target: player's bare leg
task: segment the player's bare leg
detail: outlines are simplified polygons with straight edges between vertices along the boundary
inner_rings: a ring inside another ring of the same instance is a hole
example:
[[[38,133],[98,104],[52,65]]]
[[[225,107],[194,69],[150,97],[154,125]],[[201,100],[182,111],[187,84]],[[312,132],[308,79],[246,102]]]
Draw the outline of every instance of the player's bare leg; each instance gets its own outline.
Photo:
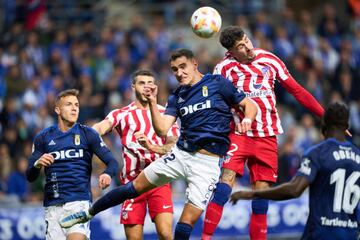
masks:
[[[221,177],[219,182],[217,185],[217,189],[215,189],[213,197],[207,208],[205,218],[202,236],[202,240],[211,239],[212,234],[214,234],[215,230],[221,219],[223,211],[223,207],[228,200],[231,194],[231,190],[234,185],[236,177],[236,172],[229,169],[223,168]]]
[[[143,238],[143,225],[139,224],[128,224],[124,225],[124,226],[126,238],[128,240],[142,240]]]
[[[66,239],[69,240],[86,240],[87,238],[84,234],[75,232],[73,233],[68,234]]]
[[[171,240],[172,238],[172,228],[173,218],[173,214],[169,212],[163,212],[165,213],[160,213],[155,216],[154,220],[156,227],[157,232],[159,240]]]
[[[252,200],[252,214],[251,216],[249,229],[250,239],[262,240],[266,240],[267,232],[267,223],[266,219],[268,207],[268,200],[260,199],[254,199],[256,200]],[[253,190],[265,189],[271,187],[272,183],[271,182],[263,181],[257,181],[251,185]]]
[[[190,235],[191,232],[196,222],[202,214],[203,210],[190,203],[186,203],[183,210],[182,214],[176,226],[175,231],[175,235],[174,240],[184,240],[189,239]]]

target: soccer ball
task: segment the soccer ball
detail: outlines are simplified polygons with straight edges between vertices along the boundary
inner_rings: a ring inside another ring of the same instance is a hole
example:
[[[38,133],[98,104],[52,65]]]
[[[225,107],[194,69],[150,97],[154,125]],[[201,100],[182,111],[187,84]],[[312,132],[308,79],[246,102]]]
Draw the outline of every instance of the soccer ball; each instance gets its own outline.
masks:
[[[217,10],[211,7],[202,7],[200,8],[199,8],[192,14],[191,19],[191,24],[193,32],[198,36],[204,38],[209,38],[215,33],[219,32],[219,31],[221,27],[222,21],[221,17]]]

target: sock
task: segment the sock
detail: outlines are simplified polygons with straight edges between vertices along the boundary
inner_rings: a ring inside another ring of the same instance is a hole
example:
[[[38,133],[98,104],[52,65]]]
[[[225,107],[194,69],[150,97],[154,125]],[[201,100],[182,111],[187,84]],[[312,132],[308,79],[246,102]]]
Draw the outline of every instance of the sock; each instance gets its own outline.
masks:
[[[191,233],[193,229],[194,228],[190,225],[185,223],[179,222],[178,222],[175,229],[175,233],[174,240],[186,240],[190,238]]]
[[[260,199],[256,199],[252,201],[252,214],[250,220],[250,224],[249,229],[250,239],[255,240],[266,240],[267,234],[267,221],[266,217],[267,217],[268,204],[268,200]]]
[[[204,221],[203,233],[202,234],[202,239],[209,239],[214,233],[219,222],[220,222],[222,215],[224,206],[229,199],[231,192],[231,188],[228,184],[224,183],[218,183],[216,189],[215,189],[213,197],[207,208]]]
[[[100,212],[112,207],[118,205],[122,203],[127,199],[130,199],[135,198],[140,195],[136,192],[132,182],[130,182],[126,184],[116,188],[110,191],[106,194],[97,200],[89,210],[90,215],[94,216],[95,215]]]

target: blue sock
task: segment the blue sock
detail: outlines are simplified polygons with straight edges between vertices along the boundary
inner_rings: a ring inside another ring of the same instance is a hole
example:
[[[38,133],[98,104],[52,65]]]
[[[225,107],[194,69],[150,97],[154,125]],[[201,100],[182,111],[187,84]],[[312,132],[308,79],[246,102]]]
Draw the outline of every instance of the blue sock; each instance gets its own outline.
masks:
[[[97,200],[89,210],[89,213],[93,216],[100,212],[112,207],[120,204],[124,202],[125,200],[135,198],[140,195],[136,192],[132,182],[130,182],[126,184],[116,188],[110,191],[106,194]]]
[[[212,198],[211,202],[215,203],[220,206],[224,206],[228,200],[229,200],[232,189],[228,184],[224,183],[218,183],[216,188],[214,192],[213,198]]]
[[[252,201],[252,213],[255,214],[267,214],[269,201],[264,199],[255,199],[253,200]]]
[[[174,240],[186,240],[190,238],[191,233],[193,229],[194,228],[190,225],[185,223],[179,222],[178,222],[175,229],[175,233]]]

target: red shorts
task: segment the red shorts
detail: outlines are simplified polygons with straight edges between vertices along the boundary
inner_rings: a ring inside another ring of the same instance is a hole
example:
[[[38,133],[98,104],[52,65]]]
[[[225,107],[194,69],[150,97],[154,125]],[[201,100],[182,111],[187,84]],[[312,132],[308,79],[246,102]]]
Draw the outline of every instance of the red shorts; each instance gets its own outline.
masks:
[[[266,137],[250,137],[243,135],[239,135],[232,133],[229,136],[231,143],[226,159],[223,163],[222,167],[228,169],[235,171],[237,174],[242,176],[244,172],[244,168],[246,161],[250,172],[250,179],[252,183],[259,181],[263,181],[276,182],[277,178],[278,166],[277,141],[276,136]]]
[[[146,215],[147,205],[148,203],[149,213],[151,218],[153,221],[157,214],[166,212],[173,213],[173,206],[170,183],[151,190],[134,199],[130,199],[125,201],[122,205],[120,221],[121,224],[139,224],[143,225]]]

